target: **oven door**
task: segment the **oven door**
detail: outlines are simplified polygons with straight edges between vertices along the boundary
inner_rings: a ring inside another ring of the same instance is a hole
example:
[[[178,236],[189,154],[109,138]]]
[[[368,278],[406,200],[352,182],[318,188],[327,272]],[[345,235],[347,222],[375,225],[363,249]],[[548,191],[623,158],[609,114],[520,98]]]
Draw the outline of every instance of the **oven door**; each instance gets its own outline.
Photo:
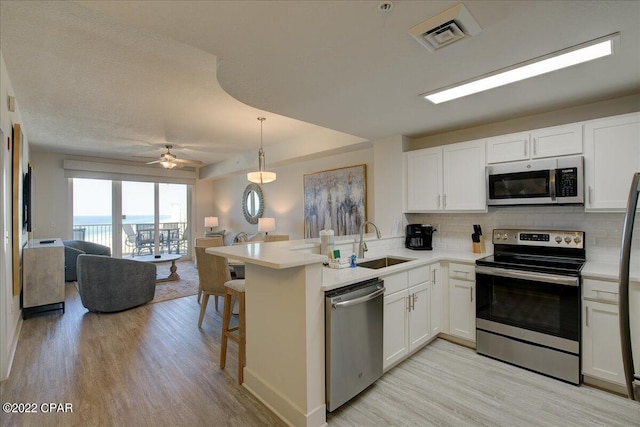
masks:
[[[579,354],[581,315],[580,304],[581,293],[579,277],[555,275],[481,266],[476,266],[476,280],[477,284],[476,313],[478,328],[532,342],[540,345],[552,347]]]

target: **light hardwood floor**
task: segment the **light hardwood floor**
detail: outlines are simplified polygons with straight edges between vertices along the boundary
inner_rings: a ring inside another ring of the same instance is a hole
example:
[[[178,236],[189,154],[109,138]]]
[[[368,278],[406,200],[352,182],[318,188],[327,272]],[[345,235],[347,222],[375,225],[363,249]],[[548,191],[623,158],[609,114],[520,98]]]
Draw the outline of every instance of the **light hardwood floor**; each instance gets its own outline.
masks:
[[[82,306],[74,286],[67,285],[67,314],[28,319],[24,323],[11,376],[0,384],[0,402],[73,403],[73,413],[45,414],[0,414],[0,425],[77,426],[95,425],[162,426],[284,426],[280,420],[236,382],[237,347],[231,344],[225,371],[218,368],[221,316],[209,306],[201,331],[196,327],[199,309],[194,296],[142,306],[132,310],[110,315],[88,313]],[[576,387],[477,355],[474,351],[442,340],[438,340],[381,378],[378,382],[346,405],[328,416],[330,426],[455,426],[472,425],[495,426],[640,426],[640,403],[585,386]]]

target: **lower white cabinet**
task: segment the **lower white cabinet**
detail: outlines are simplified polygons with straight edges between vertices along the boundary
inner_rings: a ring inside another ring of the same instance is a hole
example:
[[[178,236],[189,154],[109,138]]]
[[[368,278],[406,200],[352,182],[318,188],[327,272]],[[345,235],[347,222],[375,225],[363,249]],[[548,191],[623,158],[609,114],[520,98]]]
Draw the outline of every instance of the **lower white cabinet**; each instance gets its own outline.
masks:
[[[449,334],[464,339],[475,342],[475,270],[475,266],[471,265],[455,263],[450,263],[449,270]]]
[[[408,290],[404,290],[384,297],[384,317],[383,340],[383,354],[384,356],[383,369],[404,358],[409,353],[408,340]]]
[[[618,305],[614,304],[584,300],[583,305],[582,360],[583,374],[622,385],[625,384],[620,343]]]
[[[420,267],[409,271],[406,275],[405,289],[399,290],[396,285],[399,277],[404,277],[397,274],[389,277],[389,282],[395,285],[391,287],[392,293],[385,295],[384,302],[384,322],[383,351],[384,357],[383,368],[385,369],[403,359],[410,353],[425,344],[439,332],[441,328],[442,298],[440,289],[442,285],[433,281],[434,277],[439,279],[439,269],[437,265]],[[387,278],[383,277],[386,289]]]

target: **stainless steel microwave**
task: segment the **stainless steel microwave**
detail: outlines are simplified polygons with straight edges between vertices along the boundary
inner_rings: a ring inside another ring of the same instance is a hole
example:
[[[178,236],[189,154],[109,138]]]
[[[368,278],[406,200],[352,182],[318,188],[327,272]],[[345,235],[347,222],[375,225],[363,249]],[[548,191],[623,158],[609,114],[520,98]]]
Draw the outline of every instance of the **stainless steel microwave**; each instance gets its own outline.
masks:
[[[572,156],[549,159],[543,159],[486,166],[487,204],[490,206],[562,204],[584,204],[583,177],[583,156]]]

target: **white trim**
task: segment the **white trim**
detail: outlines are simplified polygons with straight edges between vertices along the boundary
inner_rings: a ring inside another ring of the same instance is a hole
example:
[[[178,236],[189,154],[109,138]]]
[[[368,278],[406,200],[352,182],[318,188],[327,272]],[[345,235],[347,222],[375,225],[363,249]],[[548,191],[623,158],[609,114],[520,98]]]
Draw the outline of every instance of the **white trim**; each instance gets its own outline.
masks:
[[[194,185],[197,177],[197,172],[194,170],[169,170],[157,167],[152,167],[144,165],[137,166],[87,161],[70,160],[66,159],[63,162],[63,167],[66,178],[106,179],[106,180],[123,181],[151,182]]]

